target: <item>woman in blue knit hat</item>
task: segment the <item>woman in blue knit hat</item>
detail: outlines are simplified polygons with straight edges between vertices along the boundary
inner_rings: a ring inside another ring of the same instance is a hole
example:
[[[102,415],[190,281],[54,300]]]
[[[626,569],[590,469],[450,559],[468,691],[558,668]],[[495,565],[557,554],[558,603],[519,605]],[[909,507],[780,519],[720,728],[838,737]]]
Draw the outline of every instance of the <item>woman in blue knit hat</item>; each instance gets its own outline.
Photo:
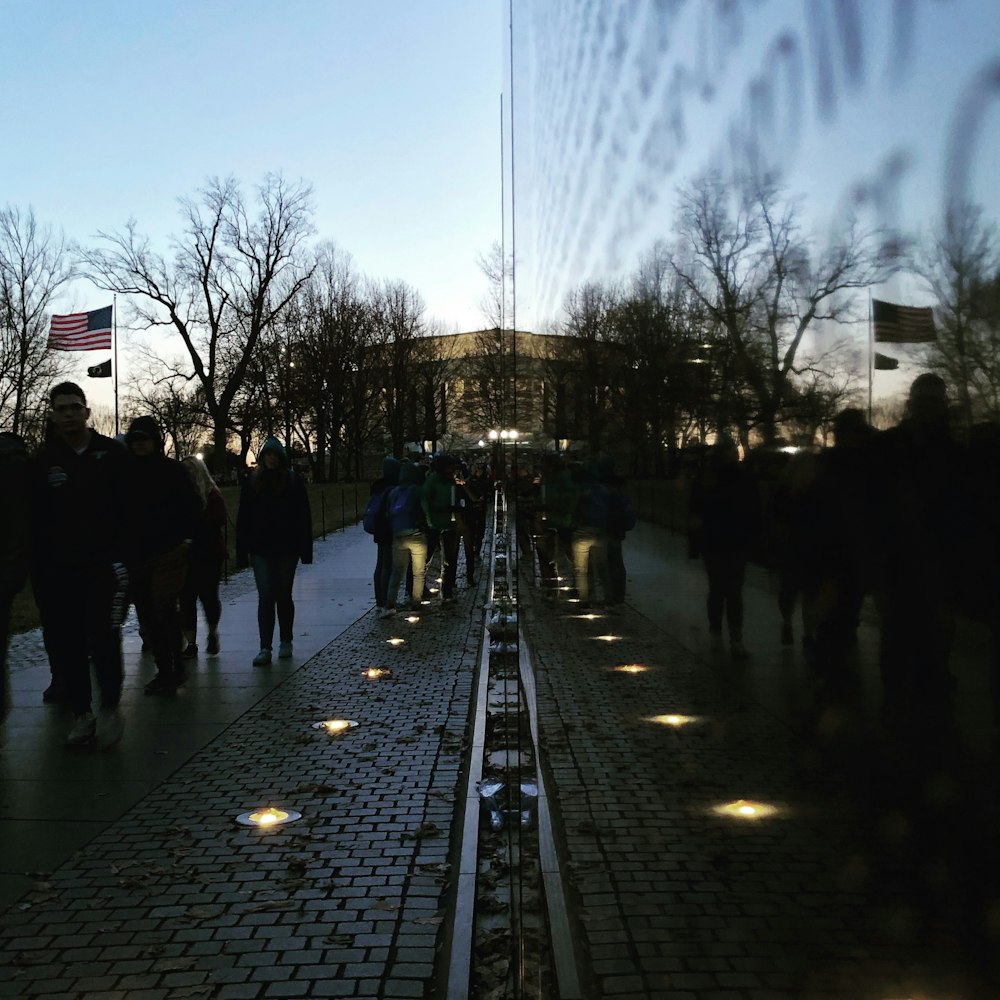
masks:
[[[261,649],[252,662],[256,666],[266,666],[272,662],[273,636],[276,614],[279,628],[279,659],[291,658],[293,647],[294,606],[292,590],[297,563],[310,564],[313,558],[312,520],[308,497],[303,482],[289,466],[286,450],[275,437],[268,437],[258,454],[258,467],[247,479],[241,492],[236,529],[237,560],[239,565],[252,565],[258,594],[258,621]]]

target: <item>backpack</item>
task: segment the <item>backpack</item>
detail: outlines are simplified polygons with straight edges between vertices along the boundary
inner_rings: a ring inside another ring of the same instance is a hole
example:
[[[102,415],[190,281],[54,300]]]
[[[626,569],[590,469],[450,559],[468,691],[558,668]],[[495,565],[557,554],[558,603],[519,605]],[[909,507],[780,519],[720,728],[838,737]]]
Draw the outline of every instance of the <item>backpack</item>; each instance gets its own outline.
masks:
[[[365,531],[370,534],[386,534],[389,529],[389,519],[386,510],[388,489],[372,494],[365,508],[363,516],[363,526]]]

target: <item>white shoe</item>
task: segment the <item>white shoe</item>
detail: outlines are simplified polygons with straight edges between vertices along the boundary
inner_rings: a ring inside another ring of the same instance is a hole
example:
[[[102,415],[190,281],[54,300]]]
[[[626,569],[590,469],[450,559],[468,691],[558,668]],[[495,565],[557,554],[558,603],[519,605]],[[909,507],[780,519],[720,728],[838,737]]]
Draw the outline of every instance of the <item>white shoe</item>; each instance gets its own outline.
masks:
[[[93,742],[96,736],[96,719],[93,713],[89,712],[77,717],[75,722],[66,739],[66,747],[81,747]]]
[[[112,747],[122,740],[124,728],[124,721],[118,708],[102,709],[97,720],[97,733],[99,746],[103,749]]]

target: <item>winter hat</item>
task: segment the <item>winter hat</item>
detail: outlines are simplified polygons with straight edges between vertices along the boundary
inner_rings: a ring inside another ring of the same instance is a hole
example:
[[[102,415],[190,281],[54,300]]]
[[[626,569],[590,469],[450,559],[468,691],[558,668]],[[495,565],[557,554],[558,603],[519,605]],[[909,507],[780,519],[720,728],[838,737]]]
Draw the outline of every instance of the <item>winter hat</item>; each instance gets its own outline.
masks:
[[[285,448],[276,437],[270,436],[265,441],[261,447],[258,456],[258,465],[262,464],[262,460],[267,451],[273,451],[277,453],[283,466],[288,466],[287,454]]]
[[[395,457],[386,457],[383,461],[383,478],[388,486],[396,485],[399,481],[401,463]]]
[[[414,463],[406,463],[402,465],[399,474],[399,486],[419,485],[422,480],[422,470],[420,466]]]
[[[146,415],[135,418],[131,423],[125,438],[127,444],[131,444],[134,440],[145,438],[153,440],[157,451],[163,451],[163,437],[159,426],[154,417]]]

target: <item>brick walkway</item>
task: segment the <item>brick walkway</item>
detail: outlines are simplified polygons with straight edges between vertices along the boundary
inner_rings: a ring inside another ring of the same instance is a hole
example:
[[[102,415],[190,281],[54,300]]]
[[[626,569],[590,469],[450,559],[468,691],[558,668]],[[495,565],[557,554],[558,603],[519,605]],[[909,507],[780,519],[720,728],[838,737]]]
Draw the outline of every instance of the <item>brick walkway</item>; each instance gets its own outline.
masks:
[[[529,625],[546,762],[553,781],[577,906],[583,953],[597,996],[747,1000],[782,998],[997,997],[1000,981],[974,969],[983,956],[969,930],[999,916],[994,840],[976,827],[988,815],[995,836],[995,809],[987,815],[965,781],[970,763],[942,729],[922,733],[935,747],[924,759],[884,742],[858,705],[817,702],[795,731],[749,696],[746,680],[755,666],[701,661],[650,620],[632,611],[591,621],[522,597]],[[741,800],[775,805],[776,815],[751,821],[713,814],[713,807]],[[698,719],[678,728],[648,720],[669,713]],[[614,666],[648,666],[642,673],[615,672]]]
[[[420,623],[363,618],[63,866],[49,875],[3,917],[0,996],[148,1000],[187,997],[421,997],[431,979],[448,873],[449,839],[482,612],[468,591],[456,608],[422,615]],[[235,825],[237,814],[268,804],[301,810],[302,821],[267,833]],[[310,726],[332,714],[360,722],[358,727],[337,738]],[[361,669],[372,666],[389,667],[392,676],[369,681]],[[391,635],[406,639],[399,648],[385,644]]]

